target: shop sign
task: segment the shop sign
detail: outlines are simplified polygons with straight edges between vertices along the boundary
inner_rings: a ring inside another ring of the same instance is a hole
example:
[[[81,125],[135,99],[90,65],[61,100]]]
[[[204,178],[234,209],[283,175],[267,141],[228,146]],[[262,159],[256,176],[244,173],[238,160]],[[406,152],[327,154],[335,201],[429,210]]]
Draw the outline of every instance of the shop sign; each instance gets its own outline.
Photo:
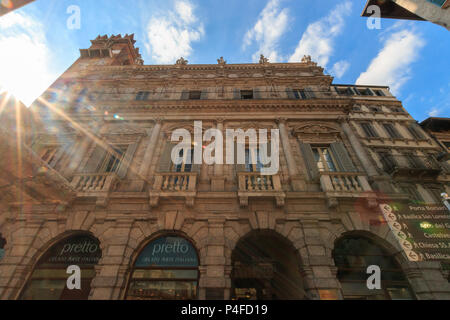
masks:
[[[85,264],[97,264],[101,257],[101,250],[98,241],[88,236],[75,236],[64,240],[58,243],[51,248],[42,259],[42,264],[72,264],[76,265]]]
[[[445,206],[439,205],[417,205],[381,204],[380,208],[387,223],[410,261],[433,261],[450,262],[450,212]]]
[[[180,237],[162,237],[155,240],[146,246],[138,258],[136,263],[136,267],[198,267],[198,260],[196,251],[193,247],[190,242]]]

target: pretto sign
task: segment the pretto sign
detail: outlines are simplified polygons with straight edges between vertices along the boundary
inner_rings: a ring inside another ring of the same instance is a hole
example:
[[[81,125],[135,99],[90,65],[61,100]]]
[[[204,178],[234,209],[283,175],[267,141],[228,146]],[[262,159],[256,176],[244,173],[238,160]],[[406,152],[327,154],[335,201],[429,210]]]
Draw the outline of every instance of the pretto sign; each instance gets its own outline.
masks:
[[[84,236],[75,236],[64,240],[58,243],[50,249],[42,260],[42,263],[51,264],[93,264],[97,264],[102,254],[98,241],[97,241],[91,237],[82,235]]]
[[[404,206],[397,205],[381,204],[380,208],[391,230],[398,240],[401,246],[404,250],[409,260],[414,261],[435,261],[450,262],[450,213],[446,207],[437,205],[402,205]]]
[[[191,243],[183,238],[179,237],[163,237],[155,240],[145,247],[138,258],[135,267],[198,267],[198,262],[197,253]]]

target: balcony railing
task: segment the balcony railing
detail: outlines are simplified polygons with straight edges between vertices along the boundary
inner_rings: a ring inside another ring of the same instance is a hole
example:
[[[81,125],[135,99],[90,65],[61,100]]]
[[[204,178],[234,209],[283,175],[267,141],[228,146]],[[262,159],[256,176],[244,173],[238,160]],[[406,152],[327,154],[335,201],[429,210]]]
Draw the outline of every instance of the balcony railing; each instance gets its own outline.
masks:
[[[372,193],[372,189],[365,175],[361,173],[345,172],[321,172],[320,182],[322,190],[327,194],[328,203],[330,207],[337,206],[337,198],[360,197],[366,197],[368,201],[368,205],[372,207],[376,204]]]
[[[442,170],[442,169],[437,161],[431,157],[420,156],[410,155],[389,155],[382,157],[381,161],[383,168],[388,174],[397,175],[409,175],[413,174],[424,175],[438,175]]]
[[[114,173],[104,173],[100,174],[79,174],[75,175],[71,183],[76,190],[80,192],[109,192],[114,184],[114,183],[118,181],[118,176]]]
[[[239,189],[238,193],[240,200],[241,206],[248,206],[248,197],[275,197],[278,206],[283,206],[284,204],[285,193],[283,192],[279,175],[262,175],[258,172],[242,172],[238,173],[238,177]]]
[[[113,189],[115,185],[119,180],[119,177],[114,173],[100,173],[86,174],[75,174],[70,185],[78,192],[78,196],[83,197],[96,197],[96,204],[102,206],[106,206],[107,204],[109,194]]]
[[[152,189],[149,191],[150,195],[150,206],[157,206],[159,201],[159,197],[184,197],[188,206],[193,206],[195,197],[197,192],[197,172],[175,172],[173,173],[161,173],[156,175],[155,178]]]

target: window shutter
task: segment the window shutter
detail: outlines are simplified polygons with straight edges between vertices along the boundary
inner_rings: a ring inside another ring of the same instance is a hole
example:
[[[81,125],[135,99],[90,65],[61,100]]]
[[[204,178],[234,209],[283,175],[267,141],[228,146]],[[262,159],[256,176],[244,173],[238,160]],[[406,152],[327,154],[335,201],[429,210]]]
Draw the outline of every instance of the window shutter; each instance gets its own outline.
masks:
[[[173,146],[169,141],[167,141],[164,146],[164,147],[159,163],[159,172],[171,172],[172,162],[171,157],[171,153]]]
[[[203,100],[209,99],[208,98],[208,89],[205,89],[201,91],[200,99]]]
[[[255,99],[262,99],[261,92],[260,88],[256,88],[253,90],[254,98]]]
[[[246,164],[238,164],[238,156],[237,154],[238,150],[237,146],[238,146],[237,140],[235,144],[234,142],[234,158],[235,168],[236,172],[246,172]],[[245,151],[245,146],[244,149]]]
[[[60,146],[59,145],[58,150],[52,160],[49,164],[50,167],[55,168],[56,165],[60,159],[61,159],[65,152],[66,146]]]
[[[188,100],[189,98],[189,91],[185,90],[183,90],[181,96],[181,100]]]
[[[319,178],[319,170],[318,170],[316,161],[315,161],[313,152],[311,147],[310,144],[300,143],[300,148],[303,155],[303,159],[304,159],[310,180],[315,180]]]
[[[138,141],[134,143],[129,145],[125,154],[123,157],[119,167],[117,171],[117,174],[119,178],[124,179],[126,176],[128,169],[129,165],[130,166],[137,148],[138,144]]]
[[[236,89],[235,87],[233,94],[233,99],[241,99],[240,89]]]
[[[348,152],[343,143],[339,142],[336,142],[331,144],[331,150],[335,158],[338,163],[339,168],[344,172],[357,172],[357,171],[348,153]]]
[[[91,155],[87,163],[84,168],[83,172],[86,173],[97,173],[98,169],[99,166],[102,160],[104,159],[106,152],[101,146],[97,145],[96,145],[94,150]]]
[[[295,96],[293,91],[292,88],[286,88],[286,91],[288,99],[295,99]]]
[[[310,88],[306,88],[304,89],[305,91],[306,97],[309,99],[314,99],[315,97],[315,95],[312,89]]]

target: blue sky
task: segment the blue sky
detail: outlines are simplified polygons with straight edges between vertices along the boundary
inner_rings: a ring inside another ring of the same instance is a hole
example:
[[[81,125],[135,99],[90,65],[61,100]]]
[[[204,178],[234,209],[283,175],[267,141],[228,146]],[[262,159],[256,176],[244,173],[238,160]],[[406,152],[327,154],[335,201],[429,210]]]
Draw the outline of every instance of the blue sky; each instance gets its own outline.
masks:
[[[415,119],[421,121],[430,116],[450,117],[450,61],[447,56],[450,49],[450,33],[442,27],[426,22],[412,22],[383,19],[379,30],[367,28],[367,19],[360,17],[366,0],[252,0],[244,1],[230,0],[226,2],[217,0],[138,0],[130,1],[108,0],[38,0],[33,3],[0,18],[0,86],[14,94],[28,105],[79,57],[79,48],[89,48],[90,40],[100,35],[134,33],[144,59],[145,64],[173,64],[181,55],[192,63],[216,63],[216,59],[222,56],[230,63],[242,63],[255,62],[261,52],[273,62],[299,61],[304,54],[309,54],[335,78],[334,83],[388,85]],[[67,27],[67,20],[73,15],[66,10],[74,4],[80,9],[80,28],[71,29]]]

